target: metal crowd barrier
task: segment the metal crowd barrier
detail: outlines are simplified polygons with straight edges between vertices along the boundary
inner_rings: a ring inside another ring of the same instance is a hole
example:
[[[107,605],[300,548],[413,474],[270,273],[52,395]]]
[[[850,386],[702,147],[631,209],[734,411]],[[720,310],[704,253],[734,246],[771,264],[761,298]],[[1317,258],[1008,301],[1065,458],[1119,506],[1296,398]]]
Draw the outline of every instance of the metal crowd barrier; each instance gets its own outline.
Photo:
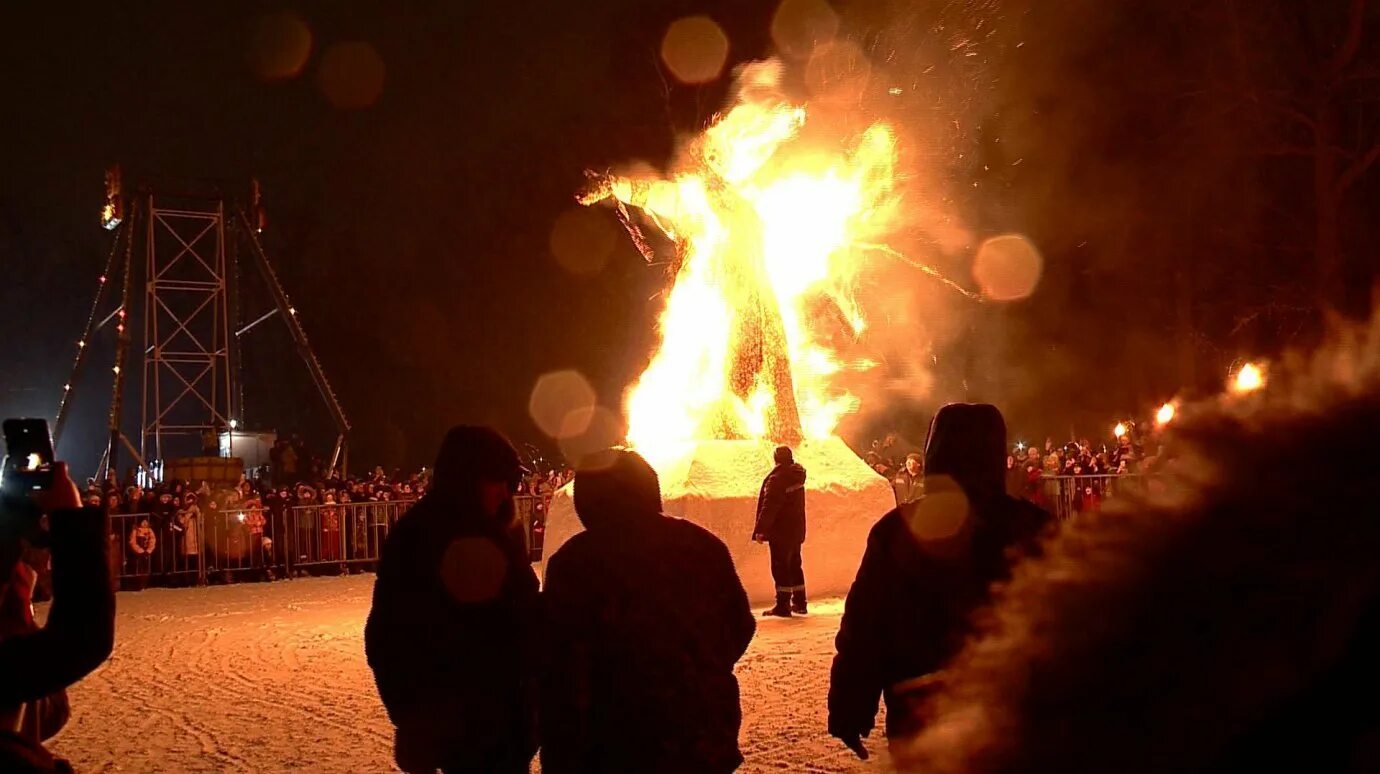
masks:
[[[1070,519],[1082,513],[1098,511],[1105,501],[1129,494],[1144,494],[1153,477],[1137,474],[1121,474],[1117,475],[1052,476],[1041,477],[1038,485],[1030,499],[1050,512],[1060,520]]]
[[[535,562],[541,561],[542,557],[546,519],[551,497],[546,495],[519,495],[514,498],[517,516],[523,527],[526,549],[530,561]]]
[[[153,585],[201,585],[211,581],[231,582],[289,577],[298,570],[318,571],[324,568],[367,570],[376,568],[388,532],[416,501],[402,500],[298,506],[277,512],[267,508],[203,510],[200,518],[188,525],[179,524],[175,515],[111,514],[111,571],[121,588],[135,589]],[[524,495],[514,499],[531,561],[540,561],[549,497]],[[149,523],[147,531],[140,526],[147,519]]]
[[[371,501],[358,503],[322,504],[294,507],[291,512],[290,534],[293,538],[290,563],[293,568],[332,566],[373,569],[380,559],[384,539],[391,528],[412,505],[413,501]]]
[[[110,514],[111,525],[109,558],[113,575],[123,588],[141,588],[148,585],[195,585],[205,582],[205,568],[200,561],[204,549],[199,539],[190,543],[186,540],[187,531],[177,524],[174,514],[168,514],[165,521],[164,516],[152,514]],[[147,533],[139,527],[146,519],[149,523]],[[195,531],[200,534],[199,523]]]

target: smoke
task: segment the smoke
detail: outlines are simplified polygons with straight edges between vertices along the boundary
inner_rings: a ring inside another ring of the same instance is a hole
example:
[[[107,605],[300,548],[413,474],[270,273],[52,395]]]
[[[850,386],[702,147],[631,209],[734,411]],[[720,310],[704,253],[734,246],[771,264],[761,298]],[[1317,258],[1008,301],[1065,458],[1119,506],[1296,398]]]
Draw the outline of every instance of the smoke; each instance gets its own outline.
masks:
[[[833,34],[817,36],[809,47],[778,45],[787,73],[811,111],[811,125],[845,136],[881,121],[898,135],[897,181],[888,227],[862,261],[855,296],[868,327],[848,346],[847,359],[876,365],[841,374],[835,383],[858,398],[860,409],[841,424],[840,433],[855,444],[900,427],[917,444],[927,416],[936,405],[955,400],[989,399],[980,383],[993,352],[977,349],[978,326],[1001,302],[988,297],[973,275],[973,260],[985,237],[1012,229],[999,225],[987,234],[980,222],[990,177],[979,159],[983,122],[996,100],[992,72],[1010,47],[1012,22],[994,2],[899,4],[871,11],[852,7],[832,25],[816,25]],[[1034,291],[1034,283],[1007,298],[1018,300]]]

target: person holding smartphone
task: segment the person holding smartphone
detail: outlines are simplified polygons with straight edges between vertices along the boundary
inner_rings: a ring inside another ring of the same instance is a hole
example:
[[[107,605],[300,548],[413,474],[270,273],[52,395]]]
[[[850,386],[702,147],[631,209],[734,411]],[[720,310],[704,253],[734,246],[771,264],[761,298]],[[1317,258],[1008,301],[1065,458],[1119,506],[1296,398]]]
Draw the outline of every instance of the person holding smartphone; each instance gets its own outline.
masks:
[[[59,771],[71,769],[41,746],[66,720],[65,689],[90,673],[108,658],[114,644],[114,590],[108,570],[108,515],[98,506],[84,506],[65,463],[54,461],[45,423],[40,420],[7,420],[5,426],[7,454],[0,494],[0,771]],[[39,627],[33,620],[31,601],[34,573],[20,559],[29,546],[47,546],[51,552],[53,602],[45,626]]]

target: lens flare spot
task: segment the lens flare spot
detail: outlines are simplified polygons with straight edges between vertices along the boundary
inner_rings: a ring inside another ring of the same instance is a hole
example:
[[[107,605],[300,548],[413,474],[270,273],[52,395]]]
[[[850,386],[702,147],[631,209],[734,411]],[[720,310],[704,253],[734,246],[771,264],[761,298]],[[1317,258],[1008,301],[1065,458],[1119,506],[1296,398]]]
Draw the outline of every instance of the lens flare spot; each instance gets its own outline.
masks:
[[[385,70],[384,63],[372,45],[366,42],[355,41],[333,44],[323,55],[318,71],[318,83],[323,95],[332,106],[342,109],[360,109],[374,104],[381,94],[384,84]]]
[[[550,437],[563,438],[577,436],[587,431],[592,411],[596,403],[596,394],[589,382],[578,372],[571,370],[563,370],[542,375],[536,382],[529,398],[529,414],[538,427]],[[579,424],[582,417],[585,425]]]
[[[572,274],[591,275],[600,272],[607,263],[617,241],[619,232],[606,210],[581,207],[569,210],[558,216],[553,226],[549,242],[550,250],[557,263]]]
[[[254,23],[246,56],[249,67],[259,77],[266,80],[286,79],[299,75],[307,62],[312,48],[312,34],[306,22],[297,14],[291,11],[280,11],[260,16]]]
[[[582,432],[562,436],[559,440],[560,449],[568,463],[577,469],[587,465],[587,458],[594,454],[620,444],[627,433],[627,428],[617,414],[601,406],[592,406],[586,409],[578,409],[565,418],[569,427],[584,427]]]
[[[977,251],[972,268],[973,276],[984,297],[998,301],[1015,301],[1029,297],[1037,287],[1042,274],[1043,262],[1040,253],[1026,237],[1014,234],[991,237],[984,241]]]
[[[692,16],[677,20],[668,27],[661,45],[661,58],[668,69],[677,80],[687,84],[707,83],[718,78],[727,59],[729,44],[727,36],[719,25],[707,16]]]
[[[941,541],[958,535],[964,528],[969,516],[969,502],[959,485],[946,475],[928,476],[925,481],[926,492],[924,498],[915,502],[913,506],[905,511],[908,526],[913,536],[920,542]]]

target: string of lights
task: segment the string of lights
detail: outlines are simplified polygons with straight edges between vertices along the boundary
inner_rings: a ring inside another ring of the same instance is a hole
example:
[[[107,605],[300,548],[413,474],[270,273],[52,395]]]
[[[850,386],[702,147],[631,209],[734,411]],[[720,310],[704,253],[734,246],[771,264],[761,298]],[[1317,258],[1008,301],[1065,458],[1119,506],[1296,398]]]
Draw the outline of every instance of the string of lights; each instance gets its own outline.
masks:
[[[106,460],[107,470],[116,470],[117,452],[120,435],[120,422],[123,399],[124,367],[130,339],[127,329],[126,320],[132,283],[133,245],[134,241],[132,237],[126,240],[120,304],[117,311],[117,344],[115,362],[112,370],[114,374],[112,399],[109,417],[110,440]],[[137,202],[133,209],[131,220],[137,220],[138,208]]]
[[[98,287],[81,337],[77,343],[73,366],[63,387],[54,422],[53,438],[55,445],[60,440],[72,393],[84,363],[89,343],[97,327],[97,315],[109,289],[109,280],[119,253],[120,241],[122,237],[131,240],[130,228],[125,222],[117,225],[105,266],[98,280]]]

